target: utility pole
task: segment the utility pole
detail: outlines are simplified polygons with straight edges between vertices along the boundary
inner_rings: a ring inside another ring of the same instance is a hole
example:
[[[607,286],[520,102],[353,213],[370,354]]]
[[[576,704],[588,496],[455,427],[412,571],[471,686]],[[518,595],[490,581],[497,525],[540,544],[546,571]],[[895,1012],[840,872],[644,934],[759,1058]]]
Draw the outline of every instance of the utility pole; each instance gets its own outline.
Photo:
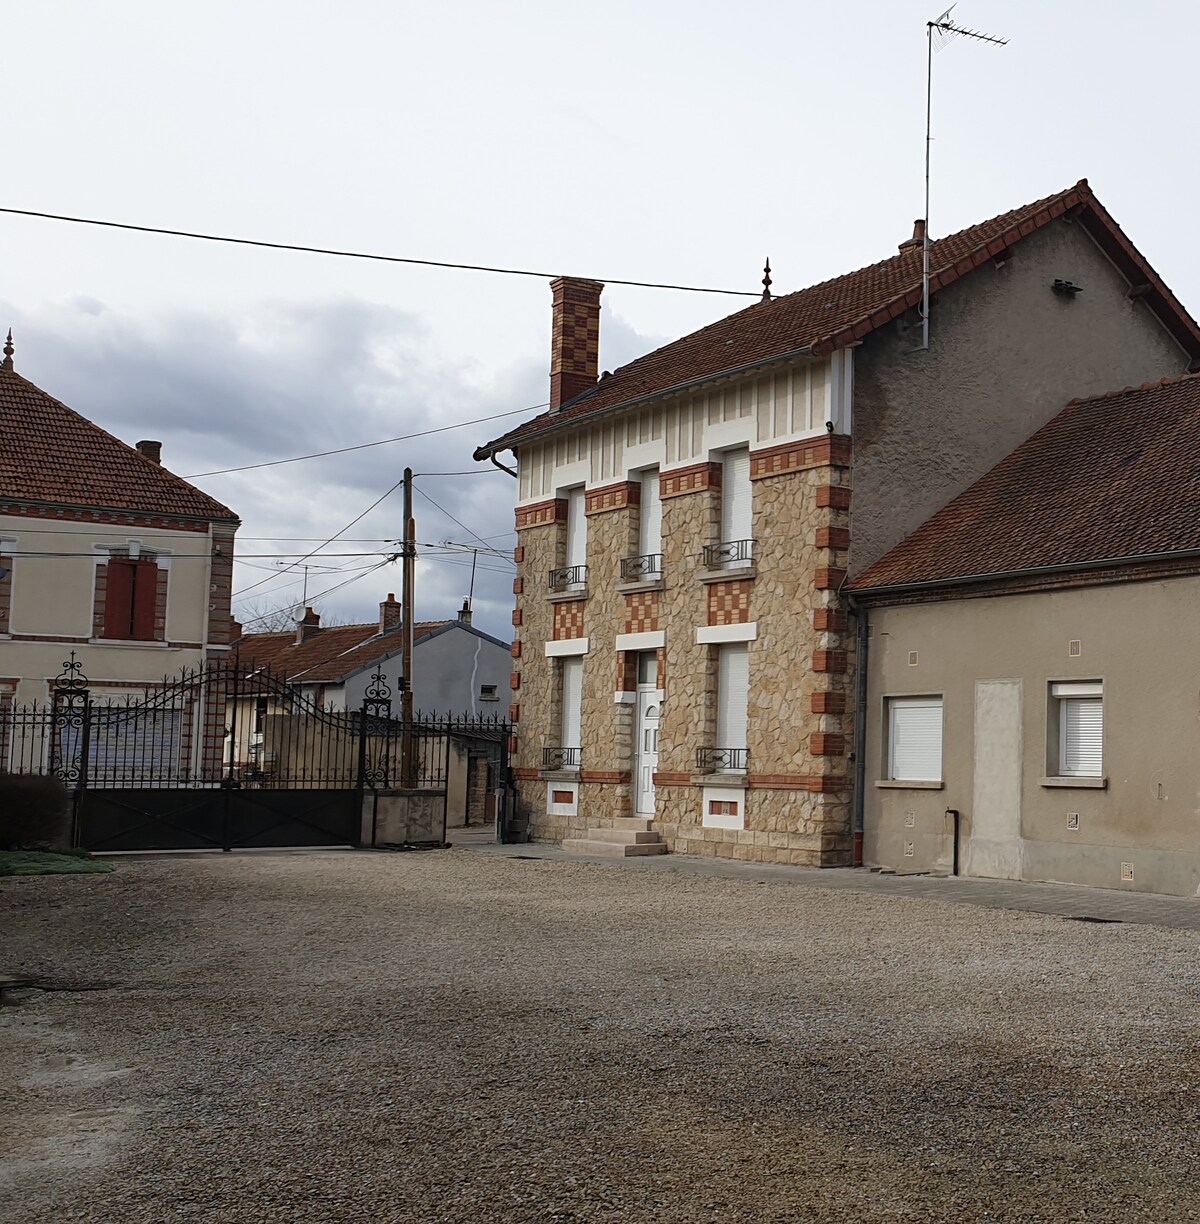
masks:
[[[403,684],[401,695],[402,723],[401,758],[401,787],[409,790],[415,786],[413,722],[413,695],[412,682],[413,670],[415,559],[416,555],[415,526],[413,515],[413,473],[411,468],[405,468],[403,482],[403,537],[401,554],[403,559],[401,604],[402,608],[402,662]]]

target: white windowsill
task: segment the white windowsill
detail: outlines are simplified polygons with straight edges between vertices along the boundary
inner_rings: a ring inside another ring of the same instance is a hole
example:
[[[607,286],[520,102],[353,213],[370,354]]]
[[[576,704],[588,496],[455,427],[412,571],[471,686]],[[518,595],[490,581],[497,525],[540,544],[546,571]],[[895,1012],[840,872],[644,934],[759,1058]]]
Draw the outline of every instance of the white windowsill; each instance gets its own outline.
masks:
[[[940,780],[934,781],[886,779],[884,780],[876,780],[873,785],[877,788],[914,789],[921,789],[940,790],[944,788],[944,782]]]
[[[702,584],[739,580],[752,579],[756,576],[757,568],[755,562],[747,565],[737,566],[732,565],[726,568],[715,570],[701,570],[698,574],[698,579]]]
[[[692,785],[711,787],[720,787],[742,789],[748,788],[748,776],[745,771],[737,772],[730,771],[710,774],[694,774],[691,779]]]
[[[546,596],[546,601],[553,604],[568,602],[586,600],[588,597],[588,592],[586,588],[551,593]]]
[[[1071,776],[1054,776],[1040,778],[1040,786],[1050,788],[1074,788],[1107,789],[1107,779],[1103,777]]]

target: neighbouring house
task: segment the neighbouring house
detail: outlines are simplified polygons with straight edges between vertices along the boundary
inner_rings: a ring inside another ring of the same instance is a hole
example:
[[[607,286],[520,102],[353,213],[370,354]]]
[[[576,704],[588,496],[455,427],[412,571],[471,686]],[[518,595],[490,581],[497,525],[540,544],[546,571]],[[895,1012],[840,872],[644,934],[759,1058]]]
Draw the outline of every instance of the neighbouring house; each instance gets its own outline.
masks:
[[[324,627],[314,609],[307,608],[294,631],[242,635],[234,647],[241,695],[234,698],[236,712],[230,723],[233,742],[226,741],[226,759],[245,776],[268,779],[281,773],[314,779],[346,773],[348,755],[357,751],[357,724],[339,718],[323,729],[319,724],[319,711],[355,712],[362,709],[368,689],[379,675],[391,693],[393,717],[400,718],[402,669],[402,609],[392,593],[381,603],[378,623]],[[413,709],[429,732],[418,736],[415,771],[417,786],[435,780],[444,791],[451,824],[484,820],[490,761],[497,759],[497,737],[486,733],[489,720],[503,724],[506,708],[503,703],[511,667],[510,646],[474,627],[468,603],[453,619],[413,623]],[[400,763],[389,759],[384,771],[394,783]],[[388,751],[398,753],[402,739],[395,733]],[[274,678],[270,684],[255,683],[264,671]],[[301,716],[289,695],[302,701],[306,713]],[[296,734],[297,723],[307,723],[307,734]]]
[[[1194,375],[1073,402],[1041,430],[849,585],[867,623],[867,700],[864,733],[865,862],[873,866],[1196,895],[1200,886],[1196,812],[1200,783],[1197,724],[1200,713],[1200,638],[1192,613],[1200,594],[1200,380]]]
[[[554,281],[550,410],[475,451],[480,461],[512,450],[519,472],[512,689],[513,757],[522,810],[532,837],[621,854],[671,851],[833,867],[854,861],[856,638],[844,587],[1054,416],[1069,398],[1200,368],[1200,329],[1083,181],[1067,190],[930,243],[931,339],[921,347],[923,222],[891,258],[793,294],[764,300],[597,379],[601,283],[564,278]]]
[[[133,695],[157,688],[165,677],[227,651],[231,635],[230,599],[235,533],[240,523],[234,512],[162,466],[159,442],[143,441],[131,448],[15,372],[10,332],[0,367],[0,705],[45,699],[71,651],[75,652],[97,698]]]

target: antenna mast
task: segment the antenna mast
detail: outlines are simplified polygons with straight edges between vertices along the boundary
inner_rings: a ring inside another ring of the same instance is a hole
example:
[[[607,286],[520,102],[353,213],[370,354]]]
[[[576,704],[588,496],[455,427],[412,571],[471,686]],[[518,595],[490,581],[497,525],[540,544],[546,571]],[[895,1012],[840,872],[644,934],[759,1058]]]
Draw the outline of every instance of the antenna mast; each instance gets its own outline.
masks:
[[[958,35],[981,42],[999,46],[1007,45],[1008,39],[957,26],[950,17],[956,4],[952,4],[940,17],[927,23],[927,102],[925,152],[925,193],[921,319],[922,323],[922,342],[918,351],[929,349],[930,243],[930,177],[931,143],[932,59],[936,39],[939,51]]]

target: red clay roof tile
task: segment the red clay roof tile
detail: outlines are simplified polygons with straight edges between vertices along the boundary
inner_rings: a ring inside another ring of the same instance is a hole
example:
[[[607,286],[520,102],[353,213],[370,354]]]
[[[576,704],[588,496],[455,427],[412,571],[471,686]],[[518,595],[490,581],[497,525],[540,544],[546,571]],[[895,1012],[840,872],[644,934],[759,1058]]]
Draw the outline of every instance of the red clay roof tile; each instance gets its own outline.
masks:
[[[124,443],[11,370],[0,368],[0,501],[18,501],[191,517],[212,520],[238,521],[235,512]]]
[[[1068,403],[1065,409],[1006,458],[848,585],[854,592],[910,584],[931,584],[1052,566],[1067,566],[1200,549],[1200,375],[1189,375]]]
[[[875,264],[769,302],[759,302],[623,366],[554,413],[544,413],[475,451],[478,460],[574,422],[752,364],[805,351],[828,352],[859,339],[920,303],[922,288],[922,251],[919,243]],[[1151,287],[1146,300],[1192,357],[1200,360],[1200,329],[1094,196],[1084,179],[1073,187],[931,243],[931,290],[938,291],[1056,218],[1073,213],[1124,273]]]

